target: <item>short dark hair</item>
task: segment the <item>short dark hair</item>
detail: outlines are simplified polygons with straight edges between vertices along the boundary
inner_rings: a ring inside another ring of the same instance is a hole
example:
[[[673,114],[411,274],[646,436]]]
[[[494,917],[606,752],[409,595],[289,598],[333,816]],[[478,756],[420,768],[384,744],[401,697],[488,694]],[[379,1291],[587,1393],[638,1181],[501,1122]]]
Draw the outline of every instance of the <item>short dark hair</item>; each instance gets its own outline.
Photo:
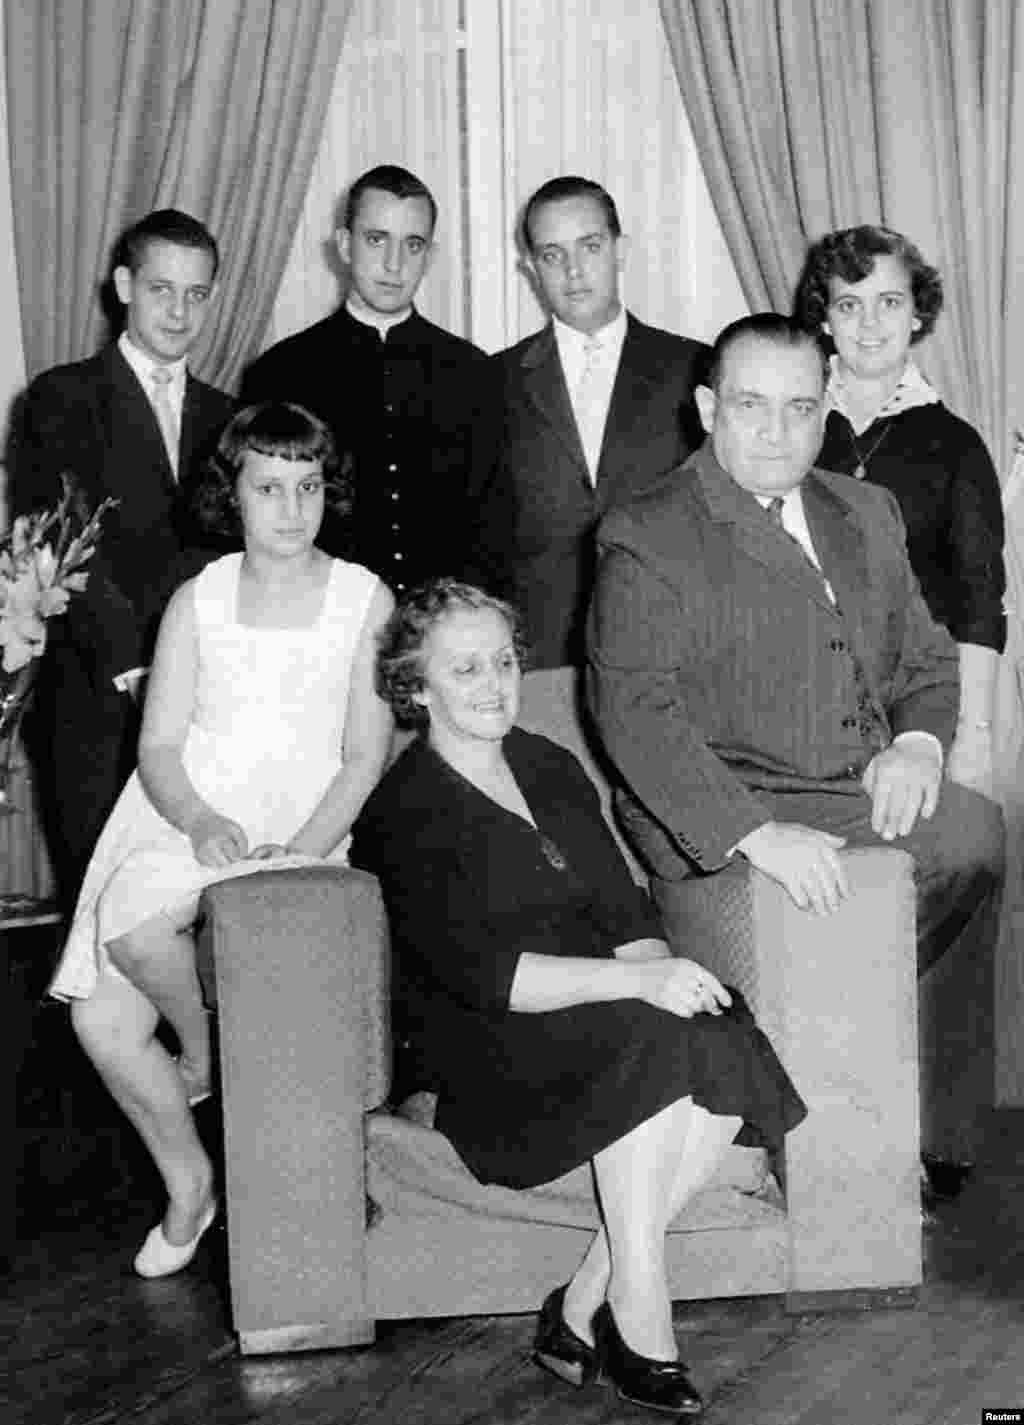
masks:
[[[532,253],[534,249],[531,226],[539,209],[547,204],[580,197],[589,197],[595,199],[603,209],[609,230],[614,238],[621,237],[621,225],[615,203],[608,191],[595,181],[576,175],[567,175],[554,178],[545,183],[533,193],[524,206],[521,224],[521,241],[526,251]]]
[[[724,360],[730,349],[745,337],[752,337],[780,347],[796,348],[805,346],[815,352],[821,362],[823,383],[827,377],[827,365],[823,350],[813,334],[790,317],[772,312],[763,312],[743,317],[727,325],[719,334],[714,343],[705,368],[706,383],[717,394],[720,387]]]
[[[878,256],[891,256],[900,260],[907,271],[918,328],[911,335],[911,344],[920,341],[932,331],[943,306],[943,289],[940,273],[925,261],[919,249],[903,235],[893,230],[878,225],[861,225],[827,234],[810,247],[795,295],[794,314],[804,328],[815,333],[830,352],[834,348],[831,339],[822,329],[831,301],[831,280],[837,277],[848,283],[857,283],[871,274]]]
[[[189,504],[196,521],[205,533],[229,539],[242,536],[236,489],[246,454],[251,451],[294,461],[319,462],[324,476],[326,504],[333,510],[346,515],[350,505],[350,490],[347,472],[340,467],[331,433],[326,424],[299,405],[281,402],[268,402],[245,407],[238,411],[222,432],[215,450],[203,466],[193,488],[189,491]]]
[[[384,191],[400,199],[420,198],[427,202],[430,215],[430,229],[432,235],[437,223],[438,211],[436,201],[425,183],[405,168],[393,165],[381,165],[367,171],[354,181],[348,191],[344,204],[340,227],[351,231],[357,216],[359,204],[364,193],[370,190]]]
[[[216,278],[220,262],[218,246],[213,236],[203,224],[188,214],[175,209],[164,209],[152,212],[124,232],[116,245],[113,266],[126,266],[134,275],[144,261],[148,247],[153,242],[160,241],[183,247],[205,251],[212,261],[212,277]]]
[[[517,657],[521,666],[525,663],[525,646],[520,615],[514,607],[475,586],[446,577],[429,581],[416,587],[401,598],[379,637],[376,674],[377,692],[390,706],[399,724],[406,726],[424,726],[428,720],[426,709],[415,700],[415,695],[422,692],[424,684],[422,650],[429,633],[445,617],[460,611],[492,610],[504,618],[509,627]]]

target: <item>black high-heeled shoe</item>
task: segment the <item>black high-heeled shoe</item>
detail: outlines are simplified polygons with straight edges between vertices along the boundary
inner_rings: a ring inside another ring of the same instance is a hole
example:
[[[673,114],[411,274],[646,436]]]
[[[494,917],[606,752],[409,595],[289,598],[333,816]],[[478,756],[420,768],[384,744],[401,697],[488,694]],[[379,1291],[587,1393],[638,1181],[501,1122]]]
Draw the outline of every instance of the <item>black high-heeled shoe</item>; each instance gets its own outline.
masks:
[[[577,1335],[566,1323],[563,1314],[566,1289],[564,1285],[551,1292],[545,1300],[539,1314],[534,1343],[533,1359],[539,1365],[575,1387],[579,1388],[598,1378],[599,1364],[596,1350]]]
[[[703,1399],[688,1377],[686,1364],[681,1361],[661,1361],[643,1356],[633,1351],[622,1338],[609,1303],[605,1300],[595,1313],[594,1324],[600,1368],[616,1387],[620,1397],[629,1402],[671,1414],[697,1415],[703,1410]]]

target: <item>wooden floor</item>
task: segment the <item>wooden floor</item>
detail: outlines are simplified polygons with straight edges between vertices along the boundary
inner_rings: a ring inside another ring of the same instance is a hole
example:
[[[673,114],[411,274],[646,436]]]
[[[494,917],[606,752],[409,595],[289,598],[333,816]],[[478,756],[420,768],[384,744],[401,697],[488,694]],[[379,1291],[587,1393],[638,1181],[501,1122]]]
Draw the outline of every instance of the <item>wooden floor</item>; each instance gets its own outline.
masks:
[[[471,1422],[546,1425],[663,1419],[624,1404],[604,1385],[578,1393],[539,1372],[529,1361],[532,1318],[504,1317],[381,1325],[377,1345],[363,1350],[244,1360],[236,1354],[226,1315],[224,1229],[213,1230],[190,1271],[162,1282],[144,1282],[130,1274],[130,1255],[152,1221],[153,1208],[136,1192],[106,1197],[84,1222],[56,1212],[21,1250],[5,1286],[0,1322],[8,1371],[0,1387],[0,1419],[7,1425],[236,1425],[257,1420],[262,1425],[467,1425]],[[684,1355],[710,1402],[706,1425],[981,1425],[983,1408],[1024,1408],[1024,1112],[993,1113],[976,1175],[958,1202],[944,1205],[927,1234],[927,1282],[918,1309],[787,1317],[774,1299],[719,1302],[678,1308],[677,1327]]]

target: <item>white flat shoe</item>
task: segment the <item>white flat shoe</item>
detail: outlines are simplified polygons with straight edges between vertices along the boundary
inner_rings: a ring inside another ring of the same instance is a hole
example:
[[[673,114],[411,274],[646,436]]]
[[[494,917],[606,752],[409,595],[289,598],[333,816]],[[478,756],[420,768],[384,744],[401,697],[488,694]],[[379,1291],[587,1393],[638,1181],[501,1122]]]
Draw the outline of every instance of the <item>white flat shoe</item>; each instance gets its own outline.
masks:
[[[195,1255],[201,1238],[216,1217],[217,1205],[215,1198],[204,1213],[195,1236],[187,1243],[180,1245],[169,1243],[164,1235],[161,1222],[152,1228],[134,1260],[134,1270],[141,1276],[147,1278],[158,1278],[173,1274],[187,1267]]]

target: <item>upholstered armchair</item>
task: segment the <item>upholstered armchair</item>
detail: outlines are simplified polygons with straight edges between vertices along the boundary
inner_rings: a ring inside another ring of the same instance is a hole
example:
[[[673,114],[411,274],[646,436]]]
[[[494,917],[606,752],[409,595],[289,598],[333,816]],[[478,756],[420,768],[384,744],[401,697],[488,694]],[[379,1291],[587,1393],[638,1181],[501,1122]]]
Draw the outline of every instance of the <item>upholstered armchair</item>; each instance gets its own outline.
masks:
[[[430,1121],[429,1103],[389,1104],[388,957],[386,924],[378,886],[365,872],[326,868],[260,873],[209,889],[200,966],[218,1005],[232,1311],[243,1353],[295,1350],[371,1342],[377,1319],[530,1311],[574,1269],[597,1219],[588,1168],[525,1193],[477,1184]],[[672,1290],[677,1299],[777,1293],[795,1310],[914,1298],[921,1278],[914,907],[910,860],[903,852],[885,849],[844,852],[852,895],[828,921],[796,909],[777,885],[746,866],[683,883],[673,944],[742,989],[809,1106],[810,1116],[787,1140],[784,1163],[771,1164],[756,1150],[730,1148],[716,1179],[675,1222],[668,1238]],[[607,803],[607,787],[584,743],[568,671],[527,675],[521,721],[581,754]]]

